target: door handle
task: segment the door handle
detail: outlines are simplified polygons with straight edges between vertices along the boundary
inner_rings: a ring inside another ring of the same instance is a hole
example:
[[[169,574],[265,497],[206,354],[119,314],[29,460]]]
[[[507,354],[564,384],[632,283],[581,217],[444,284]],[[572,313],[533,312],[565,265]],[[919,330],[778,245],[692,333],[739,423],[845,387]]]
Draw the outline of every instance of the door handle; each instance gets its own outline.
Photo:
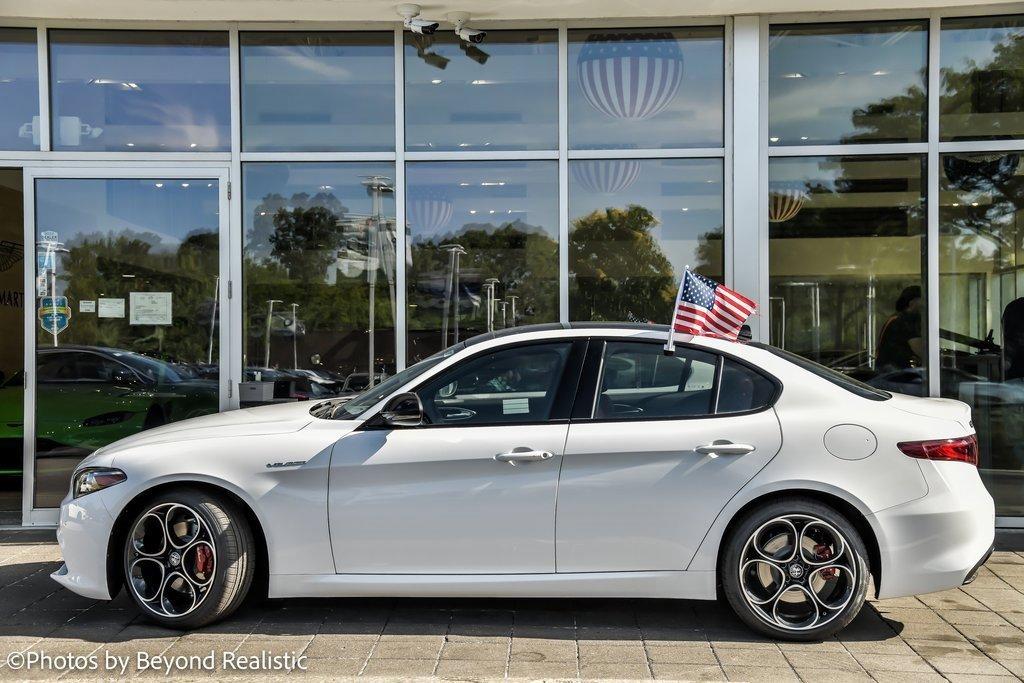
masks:
[[[755,451],[755,446],[748,444],[741,444],[733,443],[727,440],[716,440],[709,444],[699,445],[693,449],[698,453],[709,455],[716,457],[720,455],[742,455]]]
[[[509,452],[498,454],[494,456],[495,460],[501,462],[507,462],[513,466],[516,466],[518,462],[526,462],[541,461],[549,459],[553,457],[552,453],[547,451],[529,450],[513,450]]]

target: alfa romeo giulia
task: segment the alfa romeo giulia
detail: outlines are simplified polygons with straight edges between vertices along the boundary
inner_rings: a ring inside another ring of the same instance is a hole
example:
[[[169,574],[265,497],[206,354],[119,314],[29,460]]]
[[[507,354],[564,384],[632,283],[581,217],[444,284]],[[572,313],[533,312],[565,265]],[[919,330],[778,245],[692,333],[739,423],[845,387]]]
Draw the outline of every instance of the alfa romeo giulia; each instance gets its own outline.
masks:
[[[151,429],[101,448],[79,464],[61,509],[58,537],[65,564],[52,576],[83,596],[108,600],[124,587],[142,612],[159,624],[188,630],[228,616],[256,585],[273,597],[424,596],[634,597],[726,600],[750,627],[775,637],[806,640],[832,635],[856,617],[871,586],[882,599],[942,590],[970,582],[992,549],[995,507],[977,472],[977,443],[968,406],[958,401],[889,394],[770,346],[684,336],[671,356],[663,352],[667,327],[575,324],[524,327],[475,337],[427,358],[354,397],[224,412]]]

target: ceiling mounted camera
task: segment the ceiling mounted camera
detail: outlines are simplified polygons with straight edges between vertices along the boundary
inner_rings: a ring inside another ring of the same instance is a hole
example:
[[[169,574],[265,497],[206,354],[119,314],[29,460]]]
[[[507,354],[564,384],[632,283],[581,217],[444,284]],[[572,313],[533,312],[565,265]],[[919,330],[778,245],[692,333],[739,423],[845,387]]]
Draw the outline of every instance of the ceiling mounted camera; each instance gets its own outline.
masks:
[[[405,28],[417,34],[427,35],[431,35],[435,33],[439,26],[439,22],[425,19],[419,17],[421,6],[414,4],[400,4],[395,7],[396,12],[403,17],[403,24]]]
[[[463,41],[468,43],[477,44],[482,43],[486,36],[486,31],[471,28],[466,25],[471,15],[467,12],[450,12],[447,16],[449,22],[453,23],[455,34]]]

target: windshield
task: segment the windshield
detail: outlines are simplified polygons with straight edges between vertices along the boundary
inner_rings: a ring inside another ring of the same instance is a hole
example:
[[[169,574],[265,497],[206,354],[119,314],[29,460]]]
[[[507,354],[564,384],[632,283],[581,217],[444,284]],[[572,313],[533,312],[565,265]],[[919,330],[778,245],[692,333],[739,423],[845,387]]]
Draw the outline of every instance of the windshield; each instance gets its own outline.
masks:
[[[770,352],[786,360],[847,391],[863,398],[878,401],[883,401],[893,397],[890,393],[876,388],[852,378],[844,374],[790,352],[762,343],[750,343],[750,345]]]
[[[343,404],[333,406],[329,411],[319,410],[313,416],[334,419],[352,419],[360,416],[370,408],[402,386],[429,370],[465,347],[465,342],[448,348],[413,365],[359,394]],[[323,407],[315,406],[314,411]]]
[[[183,380],[170,364],[147,357],[139,354],[118,352],[113,354],[117,359],[131,367],[153,381],[175,383]]]

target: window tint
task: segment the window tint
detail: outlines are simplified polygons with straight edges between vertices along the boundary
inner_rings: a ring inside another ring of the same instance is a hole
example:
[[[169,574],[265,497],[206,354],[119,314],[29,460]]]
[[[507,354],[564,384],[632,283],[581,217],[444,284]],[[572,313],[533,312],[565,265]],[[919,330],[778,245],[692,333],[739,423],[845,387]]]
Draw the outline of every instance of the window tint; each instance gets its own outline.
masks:
[[[503,349],[474,358],[458,365],[418,391],[430,424],[469,424],[473,425],[534,422],[548,420],[571,344],[567,342]]]
[[[775,394],[776,388],[775,384],[763,376],[751,369],[727,358],[724,363],[717,408],[716,413],[733,413],[757,410],[769,405]]]
[[[661,345],[631,342],[610,342],[606,345],[599,396],[595,410],[595,418],[620,418],[633,419],[689,417],[711,414],[716,362],[716,355],[697,350],[678,348],[674,356],[664,355]]]
[[[78,381],[95,382],[113,382],[116,375],[127,370],[124,366],[94,354],[76,353],[47,354],[47,357],[40,359],[38,381],[43,382],[74,382]]]

